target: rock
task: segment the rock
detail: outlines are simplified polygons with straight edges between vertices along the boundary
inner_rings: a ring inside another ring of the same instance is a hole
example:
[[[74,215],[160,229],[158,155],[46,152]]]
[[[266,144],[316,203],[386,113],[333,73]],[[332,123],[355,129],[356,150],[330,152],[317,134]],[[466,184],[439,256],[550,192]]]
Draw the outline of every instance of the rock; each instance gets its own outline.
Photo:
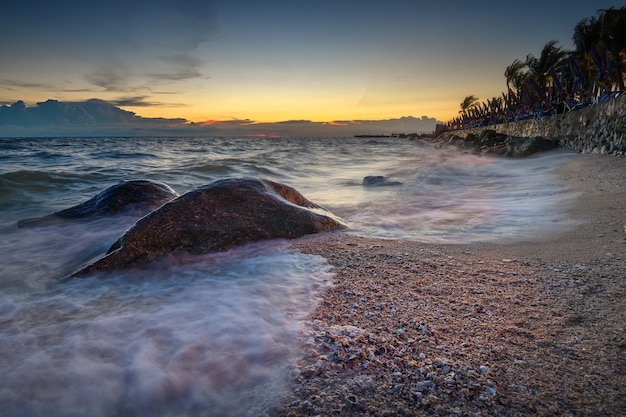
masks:
[[[363,178],[362,185],[371,187],[378,186],[395,186],[400,185],[403,183],[395,181],[391,181],[386,178],[382,176],[367,176]]]
[[[507,135],[498,133],[494,130],[487,129],[482,132],[481,133],[478,139],[478,145],[483,148],[491,148],[495,146],[503,145],[507,139]]]
[[[31,227],[61,224],[70,220],[80,220],[87,221],[103,217],[124,214],[132,214],[140,217],[150,212],[164,203],[179,196],[174,190],[165,184],[144,180],[134,180],[132,181],[125,181],[110,187],[85,202],[67,209],[43,217],[19,220],[18,227]]]
[[[486,129],[478,136],[471,132],[457,136],[452,134],[446,144],[455,146],[473,153],[482,154],[504,155],[506,151],[506,145],[507,135],[502,134],[490,129]]]
[[[178,252],[198,254],[224,251],[236,246],[256,241],[278,238],[296,238],[303,235],[336,230],[346,227],[344,222],[324,209],[308,200],[293,188],[267,180],[240,178],[219,180],[191,191],[167,203],[141,219],[118,239],[103,258],[72,275],[79,276],[95,272],[124,269],[140,266],[165,254]]]
[[[468,142],[476,143],[480,140],[479,139],[475,134],[471,133],[467,134],[464,138],[462,138],[463,141]]]
[[[525,138],[514,137],[509,139],[506,145],[507,151],[506,155],[514,157],[522,157],[531,155],[539,151],[549,150],[558,147],[558,143],[541,137]]]

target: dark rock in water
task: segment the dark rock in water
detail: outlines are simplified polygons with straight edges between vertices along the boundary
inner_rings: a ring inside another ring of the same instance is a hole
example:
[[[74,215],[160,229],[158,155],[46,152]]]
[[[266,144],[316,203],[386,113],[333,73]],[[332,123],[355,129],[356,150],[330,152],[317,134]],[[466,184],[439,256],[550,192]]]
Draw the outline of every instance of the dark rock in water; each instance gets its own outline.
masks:
[[[537,152],[553,149],[558,147],[558,142],[549,140],[540,137],[528,138],[513,137],[507,143],[507,156],[520,157],[528,156]]]
[[[91,220],[98,218],[123,214],[132,214],[140,217],[150,212],[164,203],[179,196],[174,190],[165,184],[144,180],[134,180],[122,182],[108,188],[92,198],[80,204],[44,217],[20,220],[17,225],[23,227],[45,226],[59,224],[69,220]]]
[[[295,238],[303,235],[345,228],[344,222],[319,206],[309,201],[293,188],[267,180],[241,178],[220,180],[191,191],[167,203],[141,219],[115,242],[104,257],[73,275],[78,276],[96,272],[123,269],[141,265],[168,253],[184,252],[198,254],[224,251],[236,246],[255,241],[279,238]]]
[[[367,176],[363,178],[362,185],[367,186],[395,186],[400,185],[403,183],[395,181],[391,181],[386,178],[382,176]]]

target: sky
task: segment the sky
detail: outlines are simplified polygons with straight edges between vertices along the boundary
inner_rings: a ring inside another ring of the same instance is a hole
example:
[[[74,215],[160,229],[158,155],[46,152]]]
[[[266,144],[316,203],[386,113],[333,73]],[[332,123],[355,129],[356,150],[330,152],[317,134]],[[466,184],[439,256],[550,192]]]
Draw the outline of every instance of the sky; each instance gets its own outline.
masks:
[[[584,18],[597,15],[597,10],[624,5],[606,0],[572,0],[564,1],[526,0],[522,2],[445,0],[423,2],[415,0],[319,0],[313,1],[171,0],[87,2],[83,0],[34,1],[13,1],[3,5],[0,20],[0,105],[10,106],[21,100],[29,109],[49,100],[75,104],[95,98],[138,117],[134,119],[170,127],[242,132],[284,132],[280,128],[289,125],[289,132],[330,131],[333,126],[348,126],[355,134],[376,132],[375,120],[381,122],[379,129],[391,127],[432,130],[436,121],[446,121],[457,115],[462,99],[471,94],[482,100],[497,96],[506,89],[504,71],[515,59],[538,54],[548,41],[557,40],[564,48],[572,48],[573,27]],[[0,129],[8,132],[7,122]]]

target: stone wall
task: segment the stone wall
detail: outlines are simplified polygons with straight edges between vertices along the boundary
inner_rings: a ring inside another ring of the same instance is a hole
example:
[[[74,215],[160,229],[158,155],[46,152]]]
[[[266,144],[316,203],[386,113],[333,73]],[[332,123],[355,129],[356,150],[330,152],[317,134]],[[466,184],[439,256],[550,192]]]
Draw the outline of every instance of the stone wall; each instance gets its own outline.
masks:
[[[595,105],[569,112],[563,115],[554,115],[546,117],[462,130],[454,132],[454,135],[464,137],[471,133],[477,136],[485,130],[494,130],[498,133],[516,137],[540,137],[556,141],[562,146],[584,153],[593,153],[621,155],[626,154],[626,93],[605,103]]]

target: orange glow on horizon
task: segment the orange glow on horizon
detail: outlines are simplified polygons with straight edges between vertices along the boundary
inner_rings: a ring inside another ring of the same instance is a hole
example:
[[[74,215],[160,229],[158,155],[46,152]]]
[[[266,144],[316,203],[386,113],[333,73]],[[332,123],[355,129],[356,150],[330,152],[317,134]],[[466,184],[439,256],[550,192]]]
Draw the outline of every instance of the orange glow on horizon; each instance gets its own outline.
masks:
[[[289,112],[268,114],[264,112],[260,114],[247,114],[243,117],[223,114],[214,114],[210,117],[206,117],[211,110],[203,111],[196,109],[168,109],[161,107],[152,108],[123,106],[123,110],[132,111],[139,117],[150,118],[181,118],[200,126],[209,126],[230,123],[238,123],[242,125],[269,123],[277,123],[291,121],[306,121],[334,126],[344,126],[357,123],[361,121],[381,121],[411,116],[417,118],[425,116],[441,121],[447,121],[458,115],[458,109],[443,109],[432,106],[420,106],[402,111],[391,111],[387,109],[371,110],[364,112],[356,112],[349,114],[345,111],[339,111],[335,114],[327,111],[318,116],[312,112],[308,114],[296,114]],[[456,108],[459,105],[455,103]]]

